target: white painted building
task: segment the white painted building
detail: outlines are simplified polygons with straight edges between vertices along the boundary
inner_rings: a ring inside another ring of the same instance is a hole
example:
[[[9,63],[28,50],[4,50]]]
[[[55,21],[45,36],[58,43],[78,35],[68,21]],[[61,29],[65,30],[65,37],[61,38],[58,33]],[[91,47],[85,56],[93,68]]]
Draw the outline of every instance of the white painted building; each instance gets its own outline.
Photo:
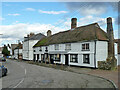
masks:
[[[26,37],[24,37],[23,48],[23,54],[22,52],[23,56],[23,59],[26,60],[33,60],[33,47],[40,39],[44,37],[44,35],[40,33],[35,35],[33,33],[29,33],[31,34]]]
[[[13,50],[14,52],[13,58],[16,59],[22,59],[22,56],[23,44],[19,43],[15,49]]]
[[[10,52],[11,58],[14,58],[14,49],[19,45],[17,44],[11,44]]]
[[[14,59],[18,59],[18,54],[19,56],[19,58],[22,59],[22,55],[21,57],[22,53],[22,49],[17,50],[19,49],[14,49]]]
[[[46,61],[50,63],[55,63],[69,65],[81,66],[97,68],[98,66],[98,61],[106,61],[106,60],[108,56],[108,38],[107,33],[103,31],[97,23],[90,24],[85,26],[77,27],[73,26],[76,25],[74,20],[73,20],[71,25],[73,25],[70,27],[74,27],[69,30],[57,33],[57,34],[52,35],[48,35],[39,41],[34,45],[34,50],[33,48],[34,54],[34,60],[37,61],[41,62],[42,61]]]

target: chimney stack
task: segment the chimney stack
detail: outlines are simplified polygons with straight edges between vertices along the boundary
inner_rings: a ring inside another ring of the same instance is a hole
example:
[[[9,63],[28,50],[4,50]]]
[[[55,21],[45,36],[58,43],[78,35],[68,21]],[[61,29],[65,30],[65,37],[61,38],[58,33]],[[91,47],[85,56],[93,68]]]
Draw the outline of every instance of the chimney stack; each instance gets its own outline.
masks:
[[[117,63],[117,59],[115,58],[114,49],[114,36],[113,32],[112,19],[113,18],[109,17],[107,19],[107,33],[109,41],[108,42],[108,54],[107,63],[108,61],[111,66],[111,68],[112,68],[116,67]]]
[[[31,32],[30,35],[31,38],[34,34],[35,36],[35,34]]]
[[[107,19],[107,32],[109,40],[108,45],[108,56],[112,56],[113,58],[114,54],[114,36],[113,32],[112,19],[113,18],[109,17]]]
[[[77,26],[77,18],[72,18],[71,21],[71,29],[78,27]]]
[[[52,34],[51,30],[48,30],[47,32],[47,36],[51,36]]]

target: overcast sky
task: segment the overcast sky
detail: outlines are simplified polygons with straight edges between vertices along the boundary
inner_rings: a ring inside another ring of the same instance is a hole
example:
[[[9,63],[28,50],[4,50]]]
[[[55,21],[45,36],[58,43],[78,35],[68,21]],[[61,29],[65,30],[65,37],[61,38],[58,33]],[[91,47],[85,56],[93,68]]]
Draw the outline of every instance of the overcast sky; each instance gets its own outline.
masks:
[[[0,25],[0,33],[2,33],[2,42],[0,37],[0,41],[0,46],[3,46],[5,44],[17,43],[17,40],[21,40],[22,41],[24,37],[25,36],[31,32],[38,33],[42,33],[46,35],[47,30],[51,30],[53,34],[58,32],[63,31],[70,29],[71,22],[71,18],[77,18],[78,25],[76,26],[80,26],[89,24],[97,22],[105,32],[106,30],[106,18],[108,17],[112,17],[113,19],[114,37],[117,38],[118,38],[118,3],[116,2],[101,2],[103,3],[93,2],[90,3],[86,2],[2,2],[2,6],[1,4],[0,7],[2,10],[2,15],[0,18],[1,23],[2,21],[2,25]]]

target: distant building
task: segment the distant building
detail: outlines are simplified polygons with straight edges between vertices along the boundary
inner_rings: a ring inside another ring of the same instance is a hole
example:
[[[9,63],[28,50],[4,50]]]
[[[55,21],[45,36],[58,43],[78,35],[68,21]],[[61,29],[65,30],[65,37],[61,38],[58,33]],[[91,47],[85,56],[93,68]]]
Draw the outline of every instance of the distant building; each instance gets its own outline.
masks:
[[[14,58],[14,49],[19,45],[17,44],[11,44],[10,52],[11,58]]]
[[[23,46],[23,54],[22,52],[23,56],[23,59],[26,60],[33,60],[33,46],[42,38],[46,36],[40,33],[37,34],[31,33],[28,35],[26,36],[28,37],[24,37]]]
[[[19,43],[15,49],[14,50],[14,58],[17,59],[22,59],[22,54],[23,44]]]

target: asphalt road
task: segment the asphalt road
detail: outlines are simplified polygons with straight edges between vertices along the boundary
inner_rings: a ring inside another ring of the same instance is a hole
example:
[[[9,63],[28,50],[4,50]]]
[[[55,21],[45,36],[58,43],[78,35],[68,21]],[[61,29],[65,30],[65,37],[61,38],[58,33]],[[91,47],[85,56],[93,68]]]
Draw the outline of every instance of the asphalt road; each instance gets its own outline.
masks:
[[[2,63],[8,68],[8,75],[2,78],[2,88],[112,88],[114,87],[111,82],[108,82],[107,80],[100,78],[89,75],[73,73],[73,72],[64,71],[51,68],[44,67],[35,65],[29,64],[22,62],[20,62],[9,60],[8,59],[6,63]]]

